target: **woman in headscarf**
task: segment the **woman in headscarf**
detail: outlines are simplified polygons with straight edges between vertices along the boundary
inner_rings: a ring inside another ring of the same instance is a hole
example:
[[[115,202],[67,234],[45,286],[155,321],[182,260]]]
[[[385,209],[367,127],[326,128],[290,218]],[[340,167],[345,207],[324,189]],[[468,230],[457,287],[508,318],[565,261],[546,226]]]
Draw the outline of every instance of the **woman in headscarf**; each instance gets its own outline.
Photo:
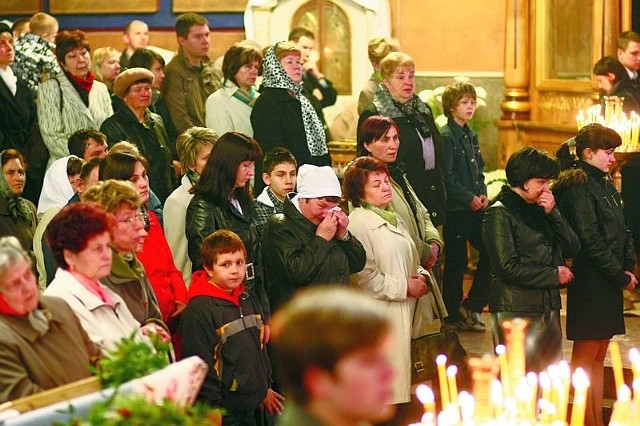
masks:
[[[289,149],[296,159],[298,166],[309,164],[320,166],[330,166],[331,162],[323,125],[312,105],[301,93],[302,69],[300,62],[300,52],[292,42],[280,42],[271,47],[267,51],[263,65],[263,81],[260,98],[258,97],[251,113],[251,122],[255,138],[265,153],[278,145]],[[255,180],[254,192],[259,193],[264,185],[260,179]],[[256,175],[261,176],[261,163],[257,162]]]
[[[398,151],[398,159],[403,165],[409,181],[415,190],[418,197],[430,212],[432,222],[436,227],[446,223],[446,194],[442,169],[443,149],[443,141],[435,122],[433,114],[430,109],[415,93],[415,61],[404,52],[390,52],[380,63],[382,82],[377,88],[373,101],[360,116],[358,127],[371,115],[380,115],[393,118],[399,127],[400,147]]]
[[[12,148],[0,152],[0,163],[2,167],[2,173],[0,177],[0,236],[12,235],[16,237],[24,249],[29,254],[32,265],[35,260],[33,249],[33,239],[37,224],[36,208],[31,202],[20,196],[24,189],[26,179],[25,162],[22,154]]]

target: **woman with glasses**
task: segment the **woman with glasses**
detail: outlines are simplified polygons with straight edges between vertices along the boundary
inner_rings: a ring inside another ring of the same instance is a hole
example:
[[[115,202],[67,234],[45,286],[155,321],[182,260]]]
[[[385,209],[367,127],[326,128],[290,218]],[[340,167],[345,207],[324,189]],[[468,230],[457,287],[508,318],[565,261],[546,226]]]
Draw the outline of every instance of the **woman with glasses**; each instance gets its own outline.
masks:
[[[162,118],[149,110],[152,100],[152,86],[154,79],[154,74],[149,70],[142,68],[129,68],[118,76],[114,82],[113,89],[114,95],[121,99],[124,104],[114,115],[105,120],[100,129],[107,137],[107,142],[110,147],[122,140],[128,141],[136,145],[140,152],[148,161],[150,186],[163,204],[175,187],[176,174],[173,167],[172,156],[169,146],[169,139]]]
[[[149,178],[147,174],[148,164],[145,158],[121,152],[113,152],[108,154],[101,164],[99,174],[100,180],[111,179],[130,181],[140,196],[142,202],[140,209],[146,235],[141,250],[137,251],[137,256],[141,263],[156,295],[163,320],[173,328],[173,323],[186,306],[186,288],[181,272],[176,268],[171,250],[164,234],[162,226],[154,211],[148,209],[147,205],[149,201]]]

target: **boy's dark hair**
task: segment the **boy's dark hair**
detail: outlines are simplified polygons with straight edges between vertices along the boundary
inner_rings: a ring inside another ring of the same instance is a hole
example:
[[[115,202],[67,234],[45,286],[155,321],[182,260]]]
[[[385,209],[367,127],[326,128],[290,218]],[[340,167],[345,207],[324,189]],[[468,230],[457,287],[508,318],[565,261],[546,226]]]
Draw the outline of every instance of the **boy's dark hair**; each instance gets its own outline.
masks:
[[[84,154],[86,147],[87,141],[91,138],[106,145],[107,139],[106,135],[98,130],[90,128],[74,131],[68,139],[68,149],[70,154],[84,159]]]
[[[606,76],[609,74],[613,74],[615,78],[614,83],[623,80],[628,74],[624,66],[617,58],[610,56],[605,56],[595,63],[593,70],[594,75]]]
[[[68,177],[73,177],[71,176],[79,175],[81,172],[84,161],[76,156],[70,156],[67,161],[66,173]]]
[[[315,40],[315,36],[313,32],[306,28],[302,27],[295,27],[290,32],[288,37],[288,41],[292,41],[297,42],[302,37],[307,37],[311,39]]]
[[[292,163],[297,169],[297,162],[295,158],[291,152],[287,149],[283,147],[275,147],[264,155],[262,162],[262,173],[270,174],[274,170],[276,166],[282,163]]]
[[[225,229],[220,229],[205,237],[201,245],[201,255],[204,267],[212,268],[219,254],[234,253],[238,251],[242,251],[246,260],[247,253],[245,245],[237,234],[232,231]]]
[[[623,51],[627,49],[629,42],[640,42],[640,34],[633,31],[626,31],[621,33],[617,41],[617,48]]]
[[[191,27],[195,25],[208,25],[207,19],[201,15],[194,13],[186,13],[179,16],[176,21],[175,28],[176,34],[180,37],[187,38]]]
[[[560,169],[558,162],[544,151],[533,147],[525,147],[514,153],[508,159],[505,170],[509,186],[514,187],[518,187],[524,190],[524,183],[530,179],[536,178],[543,179],[552,179],[557,177]]]
[[[451,117],[451,110],[457,107],[463,97],[468,96],[474,99],[477,99],[477,95],[474,87],[472,84],[465,82],[458,82],[450,84],[446,87],[442,97],[443,112],[447,117]]]
[[[97,167],[99,167],[103,159],[96,157],[85,162],[82,166],[80,174],[80,179],[85,183],[86,183],[93,170]]]

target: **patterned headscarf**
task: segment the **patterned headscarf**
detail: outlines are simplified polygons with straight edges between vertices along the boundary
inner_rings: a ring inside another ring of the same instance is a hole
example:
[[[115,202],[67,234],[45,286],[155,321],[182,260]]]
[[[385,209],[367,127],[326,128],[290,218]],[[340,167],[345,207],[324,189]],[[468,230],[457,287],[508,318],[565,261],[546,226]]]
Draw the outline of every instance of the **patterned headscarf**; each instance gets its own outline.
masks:
[[[309,100],[301,94],[302,86],[294,82],[288,75],[275,54],[276,44],[268,49],[263,64],[263,87],[286,89],[296,99],[301,103],[301,109],[308,147],[312,156],[319,156],[326,155],[328,151],[324,129],[322,124],[315,110]]]
[[[19,216],[28,221],[33,221],[33,215],[27,201],[21,197],[13,194],[5,178],[4,174],[0,169],[0,197],[1,197],[7,200],[7,208],[9,213],[14,221],[17,221]]]

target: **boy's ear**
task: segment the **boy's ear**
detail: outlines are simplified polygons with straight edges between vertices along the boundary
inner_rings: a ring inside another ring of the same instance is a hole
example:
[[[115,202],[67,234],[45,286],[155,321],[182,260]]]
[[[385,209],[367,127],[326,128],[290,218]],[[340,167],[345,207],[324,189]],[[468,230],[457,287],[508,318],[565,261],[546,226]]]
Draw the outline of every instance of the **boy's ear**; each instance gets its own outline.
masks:
[[[269,186],[271,181],[270,176],[268,173],[264,172],[262,174],[262,179],[265,185]]]
[[[334,383],[330,373],[325,370],[315,366],[311,366],[303,373],[302,384],[307,393],[311,399],[317,399],[321,400],[326,399],[328,395],[334,391]]]
[[[606,75],[607,78],[610,83],[614,83],[616,81],[616,77],[614,73],[608,72]]]

